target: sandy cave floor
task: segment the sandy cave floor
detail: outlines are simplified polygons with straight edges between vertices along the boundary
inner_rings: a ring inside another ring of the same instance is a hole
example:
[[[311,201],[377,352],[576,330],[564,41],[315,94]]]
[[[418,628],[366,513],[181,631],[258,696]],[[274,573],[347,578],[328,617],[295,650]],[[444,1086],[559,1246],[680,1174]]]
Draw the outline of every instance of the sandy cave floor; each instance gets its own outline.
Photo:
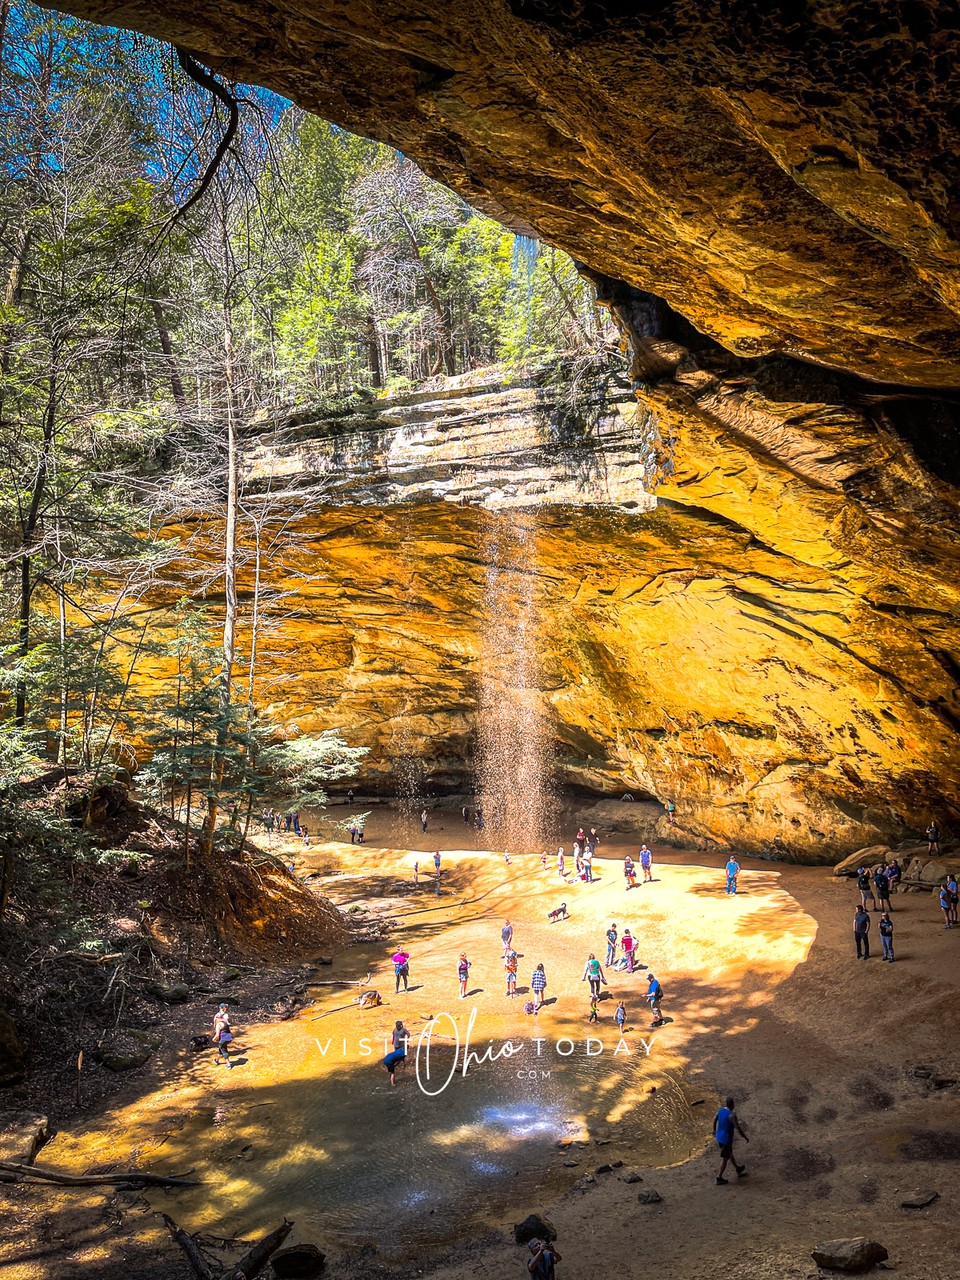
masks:
[[[725,896],[719,856],[656,851],[655,882],[627,893],[617,857],[637,844],[605,843],[595,885],[561,884],[553,863],[456,847],[465,837],[456,815],[434,815],[426,837],[377,812],[364,845],[283,846],[335,901],[396,922],[385,943],[355,945],[316,977],[370,978],[386,1003],[364,1013],[348,1005],[353,989],[316,988],[315,1003],[290,1022],[237,1028],[243,1063],[230,1072],[174,1046],[137,1074],[108,1112],[55,1137],[42,1161],[76,1171],[136,1160],[159,1170],[197,1169],[203,1188],[148,1197],[7,1189],[0,1274],[13,1280],[188,1274],[158,1221],[158,1209],[215,1237],[252,1236],[288,1215],[299,1222],[294,1238],[319,1240],[339,1276],[375,1275],[379,1261],[449,1279],[524,1274],[524,1253],[509,1240],[510,1225],[532,1211],[544,1212],[558,1227],[562,1277],[654,1274],[692,1280],[724,1274],[739,1280],[815,1276],[809,1249],[821,1239],[864,1233],[883,1242],[899,1275],[917,1280],[953,1277],[960,1263],[958,1086],[960,1051],[957,1033],[960,932],[944,933],[934,897],[896,896],[897,964],[855,960],[850,924],[856,897],[852,884],[816,869],[744,860],[740,895]],[[517,1086],[512,1063],[488,1064],[433,1099],[420,1092],[409,1065],[390,1091],[376,1044],[400,1016],[415,1035],[430,1014],[450,1011],[462,1034],[474,1009],[473,1045],[544,1038],[552,1076]],[[665,985],[668,1025],[652,1033],[642,1003],[646,975],[612,974],[598,1029],[588,1028],[583,964],[590,950],[603,957],[603,932],[612,919],[639,935],[639,954]],[[487,1131],[469,1124],[471,1089],[486,1103],[530,1089],[532,1113],[553,1125],[528,1143],[516,1124],[490,1137],[479,1192],[469,1165]],[[708,1132],[718,1095],[730,1090],[752,1141],[741,1150],[750,1178],[715,1187],[717,1157]],[[546,963],[549,1003],[534,1020],[505,998],[499,930],[506,915],[514,922],[522,989],[538,959]],[[413,860],[431,867],[433,849],[443,849],[444,893],[410,884]],[[639,1187],[605,1173],[581,1193],[570,1182],[615,1159],[644,1177]],[[400,942],[411,952],[411,993],[395,996],[389,955]],[[623,997],[632,1056],[614,1054],[613,1006]],[[898,1207],[905,1192],[939,1190],[941,1199],[918,1213]],[[457,999],[456,960],[463,949],[473,963],[468,1000]],[[209,1001],[184,1009],[185,1039],[209,1020]],[[374,1176],[400,1150],[409,1173],[380,1185]],[[587,1063],[582,1049],[587,1034],[598,1034],[605,1051]],[[563,1036],[575,1041],[573,1057],[560,1063],[553,1044]],[[550,925],[546,913],[566,899],[571,919]],[[658,1189],[662,1204],[637,1203],[642,1188]],[[422,1180],[423,1203],[398,1204]],[[370,1036],[376,1053],[358,1057],[359,1035]]]

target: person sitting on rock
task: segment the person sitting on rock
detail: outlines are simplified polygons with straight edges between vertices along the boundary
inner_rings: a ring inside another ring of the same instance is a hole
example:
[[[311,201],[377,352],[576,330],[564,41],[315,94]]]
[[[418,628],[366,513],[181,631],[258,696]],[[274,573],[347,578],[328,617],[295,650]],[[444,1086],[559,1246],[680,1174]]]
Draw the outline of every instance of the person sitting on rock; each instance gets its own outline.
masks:
[[[886,868],[886,872],[891,893],[897,889],[902,878],[902,869],[897,859],[893,858]]]

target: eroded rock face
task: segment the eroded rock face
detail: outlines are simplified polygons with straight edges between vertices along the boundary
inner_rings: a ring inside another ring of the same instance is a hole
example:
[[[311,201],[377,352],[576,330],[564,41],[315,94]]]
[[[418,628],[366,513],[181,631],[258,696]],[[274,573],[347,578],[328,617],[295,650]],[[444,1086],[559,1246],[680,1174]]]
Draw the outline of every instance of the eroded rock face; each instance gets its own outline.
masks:
[[[398,0],[188,0],[71,0],[71,12],[116,25],[127,25],[179,42],[231,77],[268,86],[342,126],[394,144],[477,206],[567,250],[590,267],[662,297],[700,329],[742,356],[779,350],[894,381],[957,386],[960,381],[958,201],[960,122],[953,90],[960,45],[954,7],[945,0],[852,0],[803,6],[759,0],[453,0],[425,6]]]
[[[302,518],[265,567],[270,583],[284,591],[283,622],[263,643],[265,717],[308,732],[339,725],[353,742],[371,746],[362,781],[395,790],[403,763],[414,759],[428,785],[472,786],[481,675],[498,679],[484,659],[491,551],[512,521],[532,529],[535,623],[529,638],[540,658],[541,706],[556,744],[558,772],[563,781],[674,801],[684,830],[743,850],[830,861],[869,844],[898,842],[960,799],[958,648],[958,532],[954,488],[928,470],[893,426],[899,403],[838,403],[836,383],[815,370],[819,402],[793,399],[812,377],[802,366],[736,361],[710,344],[695,353],[669,338],[638,337],[638,351],[661,372],[638,393],[639,416],[615,393],[597,431],[571,435],[551,454],[558,430],[552,399],[542,388],[445,386],[324,419],[301,413],[288,431],[252,437],[247,447],[248,478],[276,488],[283,513],[303,502]],[[655,509],[643,487],[653,455],[662,475]],[[193,559],[210,554],[199,533],[184,548]],[[463,470],[450,461],[458,452],[471,454]],[[637,425],[635,454],[624,446]]]

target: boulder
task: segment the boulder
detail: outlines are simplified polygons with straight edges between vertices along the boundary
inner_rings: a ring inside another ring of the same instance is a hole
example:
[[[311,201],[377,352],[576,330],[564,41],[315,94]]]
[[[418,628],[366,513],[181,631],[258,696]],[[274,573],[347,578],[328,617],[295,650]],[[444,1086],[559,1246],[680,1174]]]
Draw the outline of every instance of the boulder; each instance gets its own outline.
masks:
[[[179,1004],[187,1002],[190,998],[191,994],[189,986],[185,983],[180,981],[173,981],[169,982],[156,982],[147,985],[146,989],[151,995],[165,1003],[172,1004]]]
[[[629,1171],[622,1175],[620,1179],[623,1182],[629,1184],[634,1184],[642,1182],[643,1180],[640,1174],[635,1171]]]
[[[286,1280],[286,1278],[310,1278],[320,1275],[325,1266],[325,1254],[314,1244],[299,1244],[279,1250],[271,1256],[270,1264],[276,1277]]]
[[[521,1222],[514,1226],[514,1241],[519,1245],[527,1244],[530,1240],[537,1238],[549,1242],[556,1240],[557,1236],[556,1229],[550,1221],[537,1214],[531,1214]]]
[[[933,1191],[918,1191],[905,1198],[901,1202],[901,1207],[907,1209],[923,1209],[939,1199],[939,1192]]]
[[[28,1164],[32,1163],[39,1149],[49,1136],[49,1121],[46,1115],[31,1112],[3,1111],[0,1115],[0,1161],[7,1162]]]
[[[117,1072],[132,1070],[144,1065],[161,1042],[160,1038],[145,1031],[121,1027],[111,1038],[100,1045],[93,1052],[93,1056],[107,1069]]]
[[[823,1242],[812,1251],[812,1257],[815,1263],[822,1268],[850,1273],[860,1273],[868,1270],[877,1264],[887,1260],[888,1252],[881,1244],[865,1237],[857,1237]]]
[[[855,876],[859,868],[863,866],[872,868],[882,860],[887,860],[890,855],[891,851],[889,846],[880,844],[865,847],[850,855],[835,866],[834,875],[839,877],[846,876]]]
[[[638,1203],[645,1204],[654,1204],[661,1203],[663,1198],[655,1189],[647,1189],[640,1192],[637,1197]]]
[[[930,859],[923,865],[918,877],[923,883],[935,884],[947,879],[951,869],[945,861],[938,859]]]
[[[15,1084],[23,1077],[25,1066],[25,1055],[16,1025],[10,1015],[0,1009],[0,1086]]]

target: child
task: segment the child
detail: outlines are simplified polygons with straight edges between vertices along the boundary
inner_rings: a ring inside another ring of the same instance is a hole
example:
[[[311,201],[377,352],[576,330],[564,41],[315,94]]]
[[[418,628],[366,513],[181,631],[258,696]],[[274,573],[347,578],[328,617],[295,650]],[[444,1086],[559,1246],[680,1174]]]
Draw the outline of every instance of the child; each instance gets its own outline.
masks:
[[[542,869],[546,872],[548,861],[547,851],[543,851],[540,858]]]
[[[219,1065],[222,1058],[228,1069],[232,1069],[233,1064],[230,1060],[228,1047],[233,1039],[229,1015],[226,1003],[221,1003],[214,1019],[212,1039],[218,1046],[218,1051],[214,1062]]]
[[[635,886],[635,866],[629,855],[626,855],[624,861],[624,876],[626,880],[628,890]]]
[[[460,987],[460,998],[466,998],[467,987],[470,964],[465,953],[461,953],[458,964],[458,975]]]
[[[588,1019],[588,1023],[596,1023],[599,1019],[598,1011],[599,1003],[599,998],[595,995],[591,995],[590,1004],[590,1013]]]
[[[622,999],[617,1006],[614,1014],[618,1029],[618,1034],[622,1036],[624,1028],[626,1016],[625,1007]]]
[[[635,941],[629,929],[625,929],[621,939],[621,945],[626,961],[627,972],[632,974],[634,970],[634,961]]]
[[[889,914],[884,912],[879,923],[879,931],[882,948],[882,960],[894,962],[894,953],[893,944],[894,926]]]
[[[509,997],[516,995],[517,970],[518,966],[518,954],[515,950],[509,949],[504,958],[504,962],[506,973],[506,995]]]
[[[557,871],[561,878],[565,878],[565,860],[563,847],[562,846],[558,848],[557,857]]]

